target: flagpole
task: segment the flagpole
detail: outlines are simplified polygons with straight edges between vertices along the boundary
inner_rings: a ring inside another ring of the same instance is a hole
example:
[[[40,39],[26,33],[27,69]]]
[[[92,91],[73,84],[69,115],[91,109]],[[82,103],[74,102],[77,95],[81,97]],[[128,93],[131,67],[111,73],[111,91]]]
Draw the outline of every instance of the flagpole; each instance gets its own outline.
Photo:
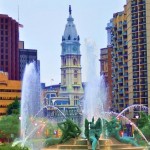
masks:
[[[19,16],[20,18],[19,13],[19,0],[17,0],[17,3],[18,7],[17,5],[18,9],[18,24],[19,22]]]
[[[23,26],[24,25],[20,24],[20,5],[19,0],[17,0],[17,14],[18,18],[16,19],[18,19],[18,23],[19,27],[23,28]]]
[[[50,83],[52,86],[52,82],[55,80],[53,79],[52,78]]]

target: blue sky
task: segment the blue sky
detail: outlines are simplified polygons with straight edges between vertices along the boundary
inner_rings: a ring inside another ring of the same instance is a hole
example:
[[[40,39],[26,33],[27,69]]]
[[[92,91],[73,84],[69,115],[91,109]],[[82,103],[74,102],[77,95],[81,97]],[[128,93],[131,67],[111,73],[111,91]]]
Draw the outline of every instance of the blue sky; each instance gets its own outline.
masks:
[[[107,43],[107,33],[105,29],[106,25],[112,17],[114,12],[122,11],[123,7],[127,0],[65,0],[0,0],[0,14],[7,14],[14,19],[18,20],[18,2],[19,4],[19,22],[24,25],[24,28],[20,28],[20,40],[25,41],[25,48],[38,49],[38,58],[41,63],[41,82],[46,82],[47,85],[60,83],[60,69],[61,39],[62,35],[63,35],[68,15],[68,8],[70,4],[72,7],[72,15],[75,20],[74,22],[76,26],[78,34],[80,35],[81,50],[82,58],[82,77],[84,82],[86,80],[85,75],[85,69],[86,65],[84,59],[85,55],[85,42],[84,42],[86,38],[90,38],[95,41],[97,49],[97,59],[99,59],[100,52],[99,51],[100,48],[106,47]],[[55,81],[51,82],[51,80],[52,79]]]

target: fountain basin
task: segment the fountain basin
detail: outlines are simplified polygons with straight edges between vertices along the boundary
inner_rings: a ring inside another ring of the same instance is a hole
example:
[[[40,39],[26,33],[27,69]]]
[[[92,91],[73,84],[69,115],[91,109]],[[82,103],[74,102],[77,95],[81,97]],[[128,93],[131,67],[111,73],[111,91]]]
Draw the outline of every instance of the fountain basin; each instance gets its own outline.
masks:
[[[80,150],[92,150],[91,145],[88,141],[87,139],[71,139],[70,143],[69,145],[69,141],[66,143],[53,146],[51,146],[48,148],[44,148],[41,150],[61,150],[59,149],[66,150],[75,150],[73,149]],[[96,150],[145,150],[145,148],[143,147],[135,147],[130,144],[125,144],[119,143],[121,144],[117,143],[117,145],[115,140],[114,139],[115,143],[110,139],[100,139],[97,146]]]

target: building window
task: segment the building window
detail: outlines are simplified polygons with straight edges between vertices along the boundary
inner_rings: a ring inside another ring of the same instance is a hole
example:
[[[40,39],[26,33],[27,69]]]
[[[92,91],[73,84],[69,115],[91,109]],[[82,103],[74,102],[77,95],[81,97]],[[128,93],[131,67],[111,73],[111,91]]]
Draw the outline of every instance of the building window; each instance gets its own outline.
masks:
[[[74,105],[77,105],[77,100],[74,100]]]
[[[3,18],[1,18],[1,23],[3,23]]]
[[[64,87],[63,86],[62,91],[66,91],[66,88]]]
[[[73,65],[77,65],[77,60],[75,59],[73,59]]]
[[[105,71],[104,68],[104,62],[102,62],[101,65],[101,70],[104,71]]]
[[[68,39],[69,40],[71,40],[71,36],[69,34]]]
[[[65,66],[66,64],[66,60],[65,58],[63,62],[64,64]]]
[[[66,71],[64,69],[63,73],[63,77],[66,78]]]
[[[8,19],[5,19],[5,23],[8,23]]]
[[[1,43],[1,47],[5,46],[4,45],[4,43]]]
[[[78,74],[77,70],[74,70],[74,78],[77,78],[77,74]]]
[[[3,41],[3,37],[1,37],[1,41]]]
[[[63,81],[63,84],[66,85],[66,81]]]
[[[5,41],[8,41],[8,37],[5,37]]]

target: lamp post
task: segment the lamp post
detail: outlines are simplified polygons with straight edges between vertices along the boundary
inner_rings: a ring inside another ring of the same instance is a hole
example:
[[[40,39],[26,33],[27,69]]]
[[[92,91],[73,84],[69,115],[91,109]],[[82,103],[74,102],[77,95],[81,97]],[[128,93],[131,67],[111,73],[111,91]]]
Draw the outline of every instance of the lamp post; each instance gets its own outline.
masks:
[[[138,114],[134,117],[138,120],[136,120],[136,124],[138,127],[138,123],[139,115]]]
[[[133,134],[133,126],[132,128],[133,123],[132,122],[128,123],[130,124],[130,131],[129,136],[132,136]]]
[[[138,119],[139,119],[139,115],[136,115],[135,118]]]

